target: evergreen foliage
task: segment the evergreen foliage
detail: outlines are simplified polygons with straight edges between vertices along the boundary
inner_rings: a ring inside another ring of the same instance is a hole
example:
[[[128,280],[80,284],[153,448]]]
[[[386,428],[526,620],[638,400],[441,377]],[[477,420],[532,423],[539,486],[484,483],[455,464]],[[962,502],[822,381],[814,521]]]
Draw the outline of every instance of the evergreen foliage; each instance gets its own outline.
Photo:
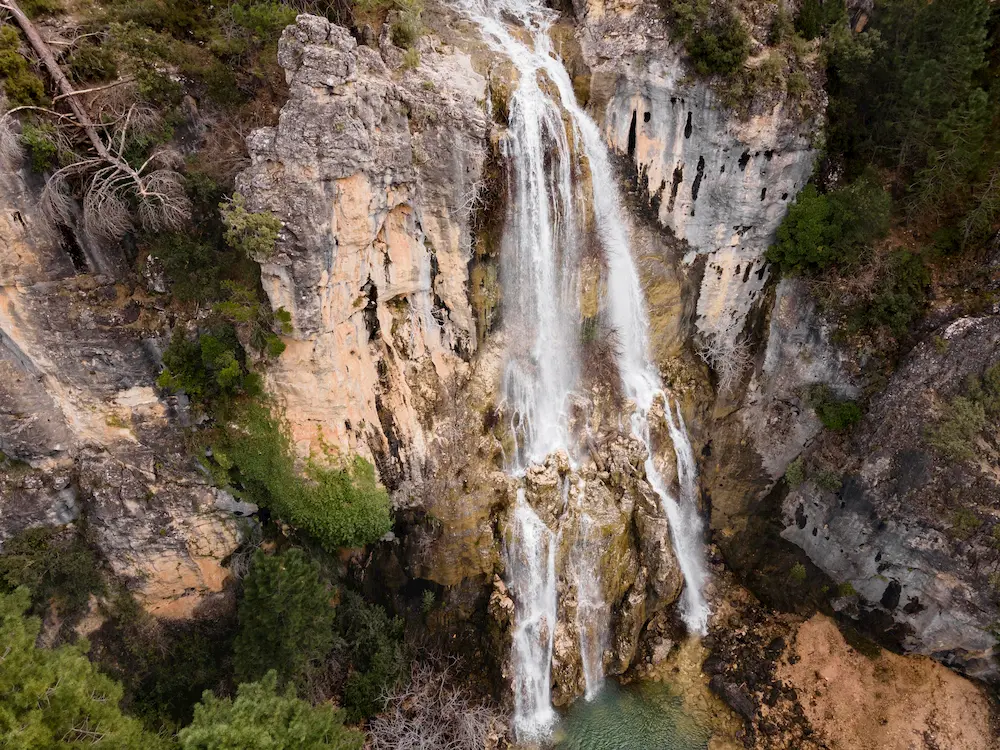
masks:
[[[402,643],[403,623],[397,618],[390,618],[382,607],[369,604],[353,592],[345,591],[337,611],[337,629],[344,643],[344,652],[351,666],[351,670],[344,688],[344,704],[351,720],[360,720],[374,715],[384,709],[386,697],[405,675],[407,664]]]
[[[856,402],[837,398],[826,385],[812,387],[809,394],[809,400],[817,415],[826,428],[836,431],[845,431],[861,420],[863,414],[861,408]]]
[[[71,530],[63,530],[45,527],[36,527],[23,530],[5,541],[0,559],[0,589],[11,591],[23,586],[31,591],[34,604],[33,611],[41,616],[50,604],[54,604],[63,618],[71,618],[85,610],[91,594],[103,592],[104,586],[97,557],[80,535]]]
[[[220,204],[220,212],[225,229],[225,240],[229,246],[242,252],[248,257],[258,261],[268,258],[274,251],[280,229],[282,225],[280,220],[269,212],[252,212],[247,210],[245,198],[237,192],[229,202]]]
[[[728,2],[713,3],[708,0],[661,0],[668,20],[683,42],[697,72],[703,75],[732,76],[740,70],[750,53],[750,36],[734,6]]]
[[[204,694],[202,701],[195,709],[193,722],[178,734],[181,750],[315,750],[326,748],[337,750],[362,750],[365,736],[360,732],[343,726],[343,712],[326,705],[315,707],[296,697],[291,685],[279,693],[277,674],[271,671],[260,681],[239,685],[236,699],[219,698],[209,691]]]
[[[244,585],[244,591],[239,610],[239,633],[234,644],[236,678],[243,682],[261,678],[270,671],[276,674],[282,684],[301,680],[309,669],[327,656],[334,645],[332,594],[320,577],[319,566],[298,549],[270,556],[258,551]]]
[[[165,741],[145,731],[138,720],[123,715],[119,706],[122,696],[122,686],[100,672],[86,657],[87,645],[84,641],[50,650],[37,647],[36,642],[41,625],[37,618],[24,616],[30,602],[28,590],[22,587],[9,594],[0,593],[0,643],[4,652],[0,664],[0,745],[8,750],[53,750],[89,747],[123,750],[166,747]]]
[[[17,106],[36,105],[44,104],[46,99],[44,83],[31,69],[27,61],[20,51],[21,39],[14,26],[4,23],[0,27],[0,82],[3,88],[3,92],[10,104]]]
[[[848,264],[856,262],[863,248],[888,233],[891,205],[890,197],[871,176],[863,176],[851,184],[826,194],[820,194],[814,185],[807,185],[798,195],[778,230],[776,243],[768,250],[767,258],[787,274],[816,274],[835,264]]]
[[[982,377],[973,376],[968,381],[965,394],[956,396],[950,399],[942,416],[927,431],[927,442],[945,456],[955,461],[968,461],[976,459],[980,452],[979,442],[988,438],[987,428],[996,424],[1000,416],[1000,362],[986,370]]]

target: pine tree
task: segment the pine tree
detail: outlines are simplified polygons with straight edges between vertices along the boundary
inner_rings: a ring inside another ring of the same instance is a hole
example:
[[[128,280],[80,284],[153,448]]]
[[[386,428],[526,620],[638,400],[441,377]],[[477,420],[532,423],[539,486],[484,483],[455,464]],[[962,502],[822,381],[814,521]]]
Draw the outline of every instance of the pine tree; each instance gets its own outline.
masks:
[[[182,750],[309,750],[332,747],[337,750],[362,750],[365,736],[360,732],[343,726],[343,712],[328,706],[313,706],[295,696],[294,689],[289,686],[283,694],[277,691],[277,672],[271,671],[259,682],[245,683],[239,686],[236,699],[218,698],[210,691],[205,692],[201,703],[196,706],[193,722],[178,734]]]
[[[122,714],[119,706],[123,693],[121,685],[98,671],[86,656],[88,644],[84,641],[50,650],[35,646],[41,625],[39,619],[25,616],[30,600],[28,589],[22,587],[9,594],[0,594],[0,649],[4,655],[0,662],[0,746],[8,750],[53,750],[88,747],[110,750],[167,748],[167,742],[144,731],[140,721]]]
[[[234,645],[236,675],[241,682],[256,679],[274,669],[282,683],[304,677],[309,667],[329,654],[334,644],[334,610],[331,604],[331,594],[320,577],[318,565],[308,559],[301,550],[294,549],[270,557],[259,551],[246,581],[239,612],[239,633]]]

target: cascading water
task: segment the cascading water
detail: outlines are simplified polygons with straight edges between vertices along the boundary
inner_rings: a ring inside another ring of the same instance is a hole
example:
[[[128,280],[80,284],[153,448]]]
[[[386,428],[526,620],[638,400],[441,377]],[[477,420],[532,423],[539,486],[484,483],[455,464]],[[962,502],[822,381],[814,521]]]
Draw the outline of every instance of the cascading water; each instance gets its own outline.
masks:
[[[594,520],[585,510],[585,483],[580,479],[577,500],[580,514],[577,538],[572,551],[572,574],[577,596],[576,626],[579,638],[585,688],[585,698],[590,701],[597,696],[603,684],[603,656],[607,635],[609,613],[602,594],[599,575],[601,550],[596,538]]]
[[[505,315],[509,343],[503,388],[518,449],[509,469],[518,476],[556,450],[573,455],[566,409],[578,379],[579,313],[576,290],[579,263],[578,222],[587,213],[579,192],[573,189],[573,155],[567,140],[563,113],[569,113],[576,147],[582,147],[590,173],[595,224],[607,261],[607,316],[620,341],[617,363],[625,395],[636,404],[630,430],[648,448],[647,476],[668,515],[674,548],[685,582],[682,612],[690,631],[705,633],[709,609],[702,593],[706,577],[701,546],[701,525],[697,510],[695,461],[678,408],[671,405],[649,354],[647,332],[649,325],[637,269],[631,255],[626,225],[607,149],[595,122],[578,106],[568,72],[552,51],[547,31],[554,15],[537,0],[456,0],[480,29],[489,46],[512,60],[520,80],[510,103],[510,128],[502,147],[512,170],[512,196],[502,255]],[[548,733],[554,718],[549,695],[554,626],[556,622],[555,559],[556,535],[529,506],[522,488],[518,494],[511,540],[507,547],[510,583],[515,602],[514,670],[515,728],[520,739],[536,739]],[[661,409],[675,450],[680,496],[672,497],[655,463],[649,421]],[[579,633],[588,695],[600,686],[602,650],[586,632]],[[583,576],[576,570],[578,598],[590,607],[590,598],[601,596],[597,569]],[[510,33],[504,18],[520,23],[531,35],[531,48]],[[540,74],[555,86],[558,101],[541,88]],[[588,518],[584,511],[579,520],[585,529]]]

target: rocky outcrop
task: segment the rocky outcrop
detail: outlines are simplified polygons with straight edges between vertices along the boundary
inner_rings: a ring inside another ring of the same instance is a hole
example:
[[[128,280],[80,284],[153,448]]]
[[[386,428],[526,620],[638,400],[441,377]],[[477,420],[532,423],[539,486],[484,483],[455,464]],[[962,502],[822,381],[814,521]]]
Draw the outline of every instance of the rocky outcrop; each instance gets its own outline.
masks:
[[[471,236],[469,220],[481,182],[488,123],[484,108],[486,81],[473,69],[469,55],[430,39],[421,40],[420,64],[412,70],[384,35],[380,50],[358,45],[348,30],[313,16],[302,16],[282,36],[278,60],[285,69],[291,93],[276,127],[255,131],[249,142],[252,164],[238,182],[255,210],[270,210],[284,222],[275,253],[261,260],[263,285],[274,307],[290,311],[294,330],[286,341],[288,347],[270,375],[273,390],[282,396],[295,437],[303,454],[325,445],[375,458],[383,481],[395,488],[406,479],[420,478],[433,410],[476,347],[477,338],[467,290]]]
[[[700,336],[721,351],[729,351],[743,333],[749,313],[758,304],[769,272],[763,256],[794,197],[810,178],[816,153],[813,143],[821,125],[816,119],[804,119],[794,104],[783,97],[744,118],[726,106],[709,81],[687,74],[680,47],[672,41],[655,1],[617,2],[596,0],[578,3],[583,54],[591,70],[590,107],[604,127],[609,144],[633,166],[659,222],[688,243],[694,252],[707,258],[698,298],[696,327]]]
[[[996,628],[997,592],[987,578],[1000,562],[996,546],[1000,525],[983,519],[996,519],[996,500],[1000,495],[1000,467],[991,452],[974,461],[956,462],[945,458],[928,444],[927,435],[938,415],[947,416],[949,398],[964,391],[966,380],[1000,360],[1000,316],[957,319],[912,351],[883,392],[871,402],[869,412],[854,432],[847,452],[819,456],[828,462],[839,455],[840,490],[824,489],[811,480],[789,493],[784,503],[784,537],[802,548],[812,561],[837,582],[849,583],[837,605],[846,613],[892,633],[905,650],[928,655],[977,678],[1000,681]]]
[[[161,401],[153,387],[159,368],[158,346],[165,323],[162,309],[139,288],[90,271],[94,252],[84,252],[71,234],[58,235],[41,223],[29,190],[16,173],[0,177],[0,240],[6,251],[0,262],[0,448],[5,456],[0,473],[0,543],[28,526],[69,524],[85,518],[89,540],[98,547],[112,571],[125,580],[148,610],[164,617],[186,617],[222,592],[229,574],[222,561],[239,545],[240,534],[235,517],[216,508],[223,500],[194,466],[183,443],[176,404]]]

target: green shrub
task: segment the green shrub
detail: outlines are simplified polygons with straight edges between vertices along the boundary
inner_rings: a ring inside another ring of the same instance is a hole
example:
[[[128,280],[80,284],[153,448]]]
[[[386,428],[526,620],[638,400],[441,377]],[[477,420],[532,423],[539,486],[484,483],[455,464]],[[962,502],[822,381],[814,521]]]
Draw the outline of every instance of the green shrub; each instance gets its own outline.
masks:
[[[842,400],[835,397],[827,386],[819,385],[812,388],[809,394],[809,400],[821,422],[829,429],[836,431],[843,431],[851,427],[861,419],[863,413],[860,407],[856,402],[849,400]]]
[[[74,81],[82,83],[97,83],[114,80],[118,77],[117,60],[114,50],[109,46],[100,45],[89,43],[81,43],[72,53],[69,58],[68,64],[71,76]]]
[[[778,265],[784,274],[816,274],[837,263],[850,263],[856,260],[864,246],[888,233],[891,199],[872,177],[866,175],[851,183],[828,194],[821,194],[811,183],[800,192],[778,230],[776,243],[767,251],[767,260]]]
[[[966,508],[961,508],[953,512],[951,519],[952,527],[952,535],[961,540],[969,539],[984,523],[975,513]]]
[[[849,315],[850,327],[859,330],[886,325],[897,337],[905,335],[913,321],[918,318],[926,306],[927,292],[931,277],[921,255],[904,250],[896,250],[891,254],[888,273],[878,284],[873,300],[856,307]]]
[[[357,721],[374,715],[384,709],[386,695],[403,679],[407,665],[402,643],[403,623],[397,618],[389,618],[382,607],[366,603],[359,595],[346,590],[337,609],[337,630],[344,642],[344,652],[352,667],[344,688],[344,705],[351,720]]]
[[[26,59],[20,52],[21,42],[18,32],[12,25],[4,24],[0,26],[0,82],[3,86],[3,91],[12,106],[44,105],[46,99],[43,81],[33,72]]]
[[[785,474],[785,479],[789,486],[793,488],[802,484],[806,478],[805,466],[802,457],[798,457],[788,465]]]
[[[258,550],[249,574],[245,579],[243,596],[239,608],[239,632],[234,644],[236,678],[240,681],[255,680],[274,670],[281,684],[301,680],[330,653],[334,644],[332,595],[321,578],[318,564],[309,560],[300,549],[292,549],[271,557]]]
[[[123,691],[121,685],[99,672],[86,656],[88,646],[86,641],[53,649],[39,648],[36,644],[42,625],[37,618],[24,616],[30,601],[28,590],[22,587],[9,594],[0,593],[0,641],[3,649],[0,670],[0,746],[7,748],[43,748],[57,750],[97,746],[114,750],[130,750],[134,748],[165,748],[169,743],[144,731],[139,721],[122,714],[120,707]],[[100,742],[95,742],[95,732],[100,732]]]
[[[363,750],[364,734],[357,730],[343,727],[344,712],[327,705],[314,706],[296,697],[294,689],[290,685],[283,693],[278,691],[277,675],[273,671],[258,682],[245,683],[239,686],[236,699],[218,698],[210,691],[206,691],[200,704],[196,707],[192,723],[177,734],[181,750],[319,750],[326,747],[335,750]]]
[[[214,447],[216,460],[247,499],[269,509],[290,524],[310,534],[330,551],[343,547],[360,546],[376,541],[392,528],[388,494],[378,484],[373,466],[359,457],[344,469],[330,469],[310,461],[304,477],[297,472],[291,441],[284,426],[270,412],[267,406],[259,403],[244,402],[236,409],[228,426]]]
[[[34,602],[34,612],[43,615],[50,604],[55,606],[61,618],[68,620],[86,611],[91,594],[98,594],[104,591],[104,583],[98,558],[79,533],[71,529],[37,527],[23,530],[7,540],[0,555],[0,588],[11,590],[24,586],[31,590]]]
[[[27,122],[22,127],[21,142],[27,149],[31,162],[31,167],[34,172],[40,174],[52,168],[58,160],[59,150],[56,140],[56,131],[54,127],[48,124],[37,125]]]
[[[257,2],[246,5],[236,2],[229,6],[227,10],[232,23],[247,33],[253,42],[261,45],[276,42],[285,28],[295,22],[297,12],[294,8],[279,2]]]
[[[967,383],[966,394],[953,397],[949,402],[944,415],[927,429],[927,440],[929,444],[950,459],[957,461],[974,460],[978,454],[977,442],[989,426],[993,425],[1000,416],[1000,362],[987,369],[982,377],[972,376]]]
[[[697,72],[702,75],[732,76],[739,72],[750,53],[750,36],[735,8],[728,1],[713,5],[709,0],[660,0],[669,21],[683,43]]]
[[[20,0],[19,4],[23,12],[32,19],[55,15],[64,11],[62,3],[58,0]]]
[[[839,583],[836,590],[839,597],[845,597],[856,596],[858,593],[850,581]]]
[[[796,563],[791,569],[789,573],[790,578],[797,583],[801,583],[804,582],[807,576],[807,571],[805,565],[801,563]]]
[[[837,23],[846,23],[847,16],[845,3],[841,0],[802,0],[799,6],[797,15],[795,19],[795,28],[807,39],[813,39],[823,34],[826,29]]]
[[[281,221],[270,212],[251,212],[247,210],[245,198],[237,192],[230,201],[220,204],[222,220],[225,226],[225,240],[229,246],[242,252],[247,256],[259,262],[269,257],[274,251],[280,230],[282,226]]]
[[[159,260],[170,283],[170,293],[179,300],[203,302],[217,297],[220,293],[219,278],[220,269],[218,253],[210,242],[188,232],[162,232],[148,237],[148,254]]]
[[[233,328],[229,325],[220,325],[194,339],[189,339],[179,327],[175,331],[171,341],[163,356],[164,368],[157,380],[158,386],[170,391],[183,391],[197,404],[207,408],[217,401],[224,402],[239,394],[258,395],[261,390],[260,377],[247,368],[245,354]]]
[[[399,18],[393,22],[390,30],[393,44],[399,47],[408,49],[413,47],[423,32],[423,28],[420,18],[423,9],[421,0],[396,0],[395,4],[399,12]]]
[[[840,490],[842,486],[842,480],[839,474],[831,470],[826,469],[817,472],[813,478],[819,488],[832,492],[836,492]]]

